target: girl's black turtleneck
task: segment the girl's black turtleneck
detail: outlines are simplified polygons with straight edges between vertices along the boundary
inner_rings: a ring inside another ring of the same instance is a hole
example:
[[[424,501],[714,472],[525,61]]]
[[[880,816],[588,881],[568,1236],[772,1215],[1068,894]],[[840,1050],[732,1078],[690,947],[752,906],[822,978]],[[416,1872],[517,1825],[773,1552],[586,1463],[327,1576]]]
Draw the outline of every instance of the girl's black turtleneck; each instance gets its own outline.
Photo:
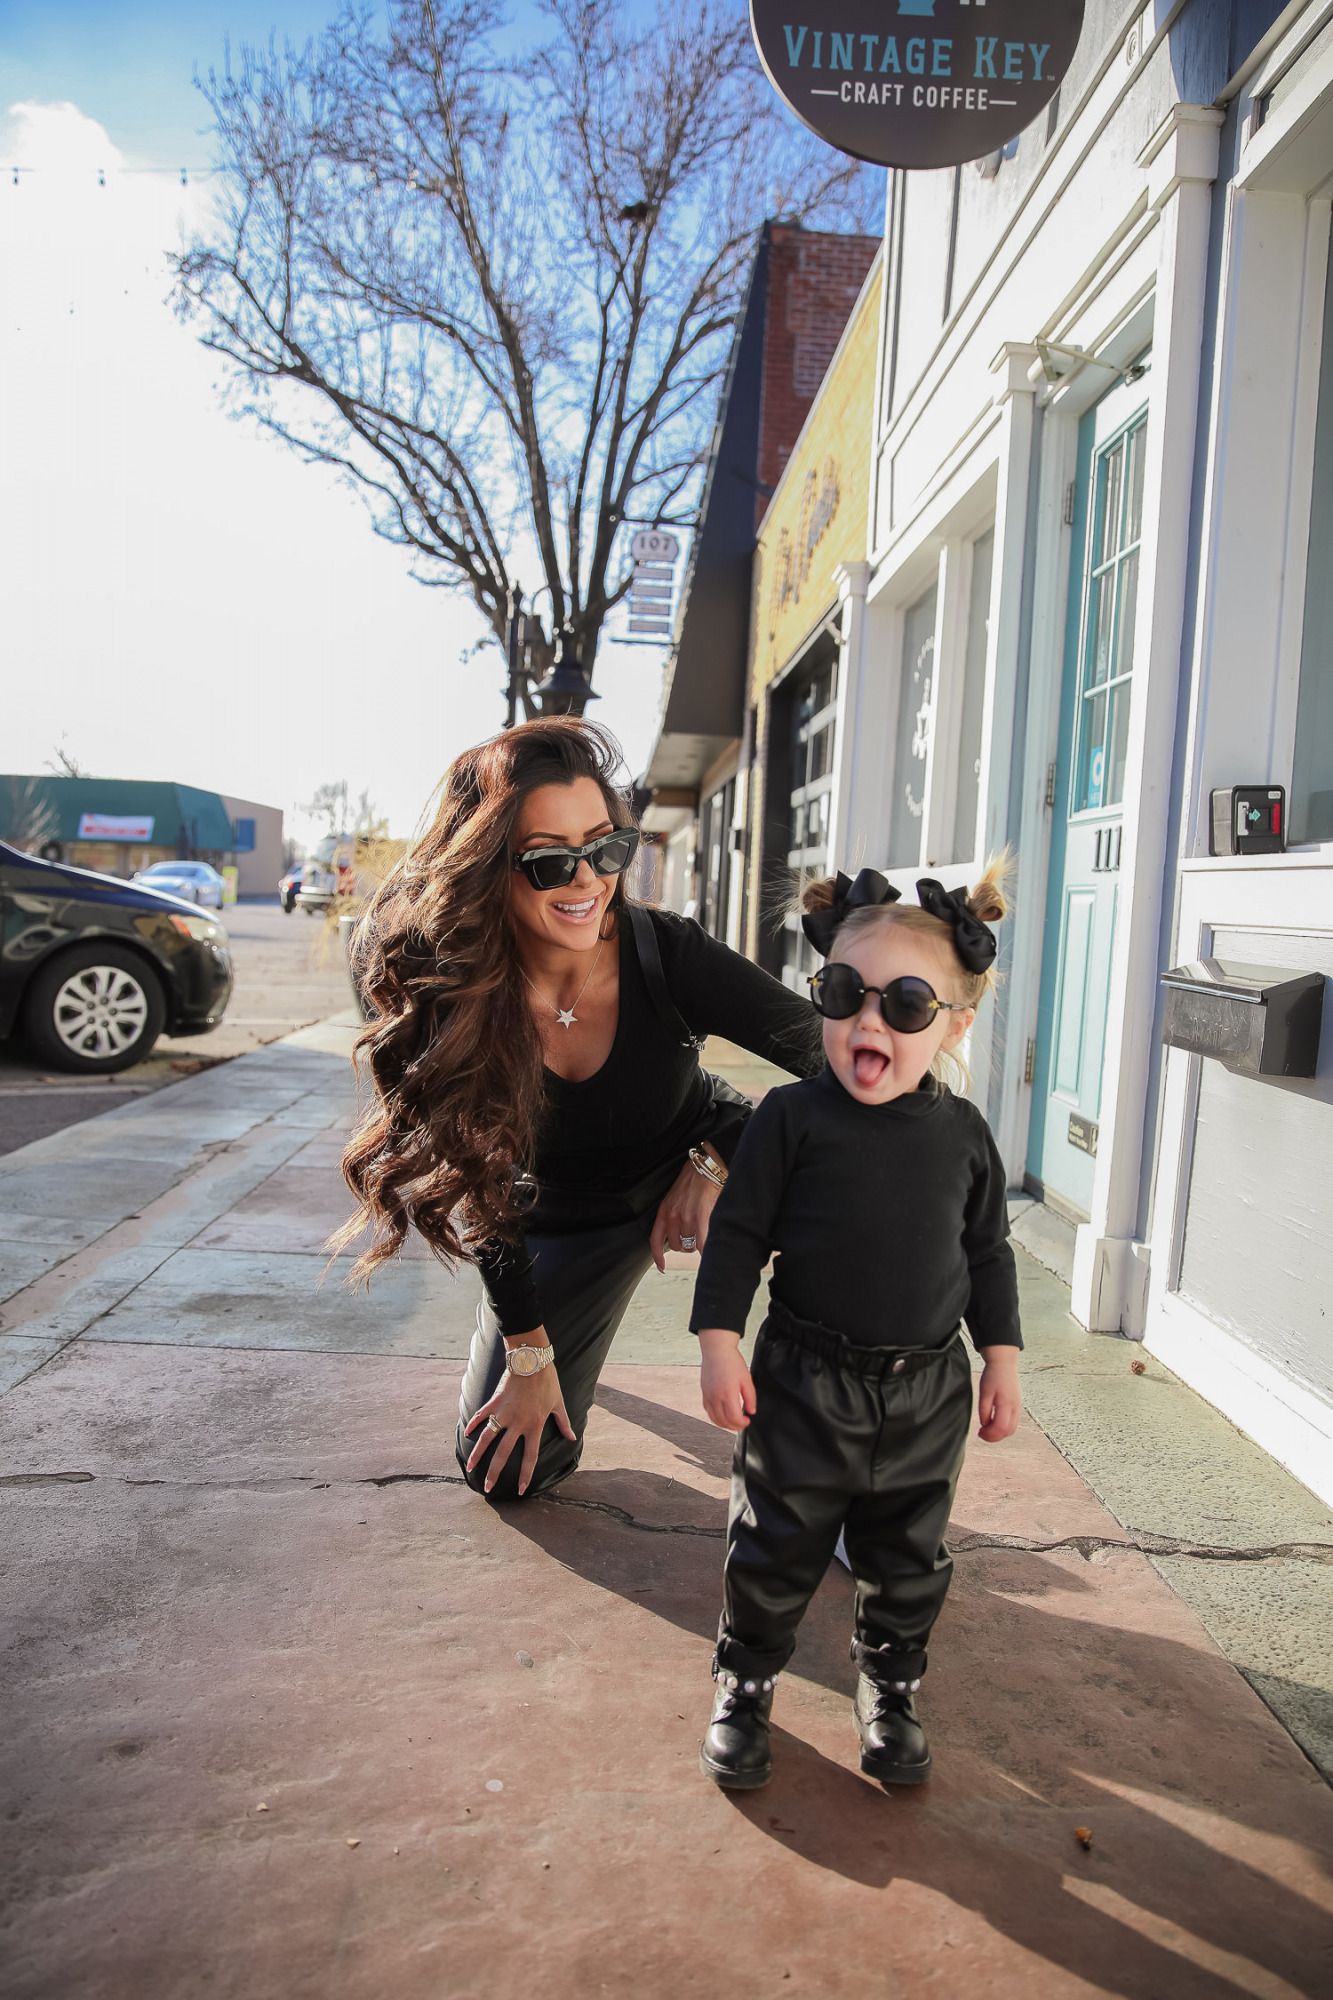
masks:
[[[880,1106],[862,1105],[827,1069],[816,1077],[770,1091],[744,1129],[725,1188],[714,1210],[694,1296],[691,1327],[743,1330],[761,1272],[776,1252],[770,1295],[797,1317],[836,1331],[858,1345],[904,1347],[943,1346],[964,1319],[975,1346],[1021,1346],[1015,1263],[1009,1242],[1005,1172],[986,1120],[972,1103],[927,1080],[919,1090]]]

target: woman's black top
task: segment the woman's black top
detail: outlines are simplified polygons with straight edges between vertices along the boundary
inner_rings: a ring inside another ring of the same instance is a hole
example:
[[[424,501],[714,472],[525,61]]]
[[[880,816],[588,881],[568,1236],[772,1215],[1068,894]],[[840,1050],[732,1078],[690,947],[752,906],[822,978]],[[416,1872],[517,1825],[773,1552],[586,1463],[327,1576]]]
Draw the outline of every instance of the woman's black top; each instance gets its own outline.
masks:
[[[927,1080],[920,1089],[881,1106],[864,1105],[847,1092],[830,1069],[815,1078],[768,1092],[745,1130],[726,1186],[713,1212],[694,1297],[691,1327],[743,1330],[760,1275],[772,1251],[777,1253],[769,1294],[794,1315],[838,1332],[857,1345],[913,1348],[943,1346],[964,1319],[975,1346],[1022,1346],[1015,1265],[1008,1230],[1005,1172],[988,1125],[976,1106]]]
[[[545,1072],[547,1105],[533,1170],[537,1197],[525,1220],[528,1234],[602,1227],[644,1214],[668,1192],[692,1146],[704,1139],[729,1162],[752,1109],[750,1101],[701,1069],[697,1052],[664,1022],[650,994],[629,921],[619,926],[619,1014],[612,1048],[602,1068],[580,1083]],[[654,908],[651,912],[670,998],[693,1036],[718,1035],[801,1077],[815,1074],[824,1063],[819,1020],[809,1002],[705,932],[696,921]],[[484,1244],[478,1256],[483,1282],[502,1334],[527,1333],[542,1324],[541,1301],[525,1239]]]

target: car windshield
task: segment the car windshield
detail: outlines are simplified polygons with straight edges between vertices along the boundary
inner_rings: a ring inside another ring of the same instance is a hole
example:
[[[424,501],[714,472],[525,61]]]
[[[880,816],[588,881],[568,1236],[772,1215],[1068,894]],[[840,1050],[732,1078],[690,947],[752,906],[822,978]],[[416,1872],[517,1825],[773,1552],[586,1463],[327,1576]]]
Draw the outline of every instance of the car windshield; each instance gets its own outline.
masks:
[[[142,872],[149,875],[158,874],[177,876],[192,872],[186,864],[171,862],[160,862],[152,865]]]

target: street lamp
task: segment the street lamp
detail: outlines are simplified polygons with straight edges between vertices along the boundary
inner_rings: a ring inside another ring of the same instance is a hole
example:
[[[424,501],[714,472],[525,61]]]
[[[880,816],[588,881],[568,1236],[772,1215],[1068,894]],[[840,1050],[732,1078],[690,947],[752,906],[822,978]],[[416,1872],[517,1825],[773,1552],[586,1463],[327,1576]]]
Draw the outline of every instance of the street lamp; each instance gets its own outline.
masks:
[[[561,629],[552,668],[534,690],[544,716],[567,714],[582,717],[588,700],[600,698],[591,690],[590,679],[578,658],[576,638],[569,627]]]

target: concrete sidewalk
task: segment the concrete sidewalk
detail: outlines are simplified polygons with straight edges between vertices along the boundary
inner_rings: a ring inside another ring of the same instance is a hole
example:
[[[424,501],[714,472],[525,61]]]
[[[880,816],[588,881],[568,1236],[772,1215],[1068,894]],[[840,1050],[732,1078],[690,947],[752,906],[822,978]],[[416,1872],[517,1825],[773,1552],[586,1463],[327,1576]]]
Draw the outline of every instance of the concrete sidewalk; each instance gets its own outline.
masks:
[[[1075,1329],[1059,1281],[1023,1257],[1029,1418],[1008,1445],[971,1450],[951,1536],[958,1566],[923,1697],[939,1775],[919,1793],[891,1797],[859,1776],[848,1708],[850,1581],[836,1566],[818,1595],[775,1710],[778,1776],[764,1793],[728,1799],[698,1777],[730,1443],[702,1420],[685,1319],[690,1271],[645,1280],[598,1393],[583,1470],[551,1500],[494,1510],[460,1486],[451,1435],[477,1286],[412,1253],[357,1299],[324,1270],[323,1236],[347,1211],[335,1162],[352,1105],[345,1026],[326,1024],[0,1160],[0,1366],[4,1704],[0,1990],[15,2000],[420,1999],[480,1995],[940,1995],[1315,1996],[1333,1990],[1333,1798],[1309,1758],[1333,1755],[1329,1653],[1333,1533],[1326,1510],[1157,1366],[1132,1376],[1134,1349]]]

